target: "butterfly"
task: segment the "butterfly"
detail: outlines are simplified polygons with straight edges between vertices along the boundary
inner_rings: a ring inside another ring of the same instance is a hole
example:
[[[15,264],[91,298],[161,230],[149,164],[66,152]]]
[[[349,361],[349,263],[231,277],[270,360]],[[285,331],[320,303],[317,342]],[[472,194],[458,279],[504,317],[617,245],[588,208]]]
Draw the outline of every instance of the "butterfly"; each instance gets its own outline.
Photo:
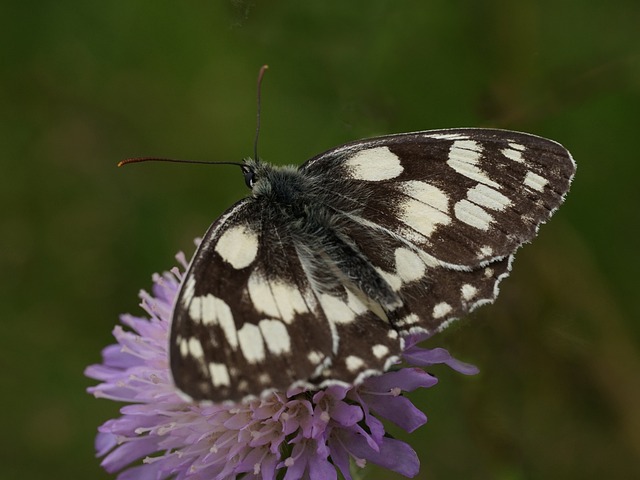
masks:
[[[247,159],[240,165],[251,194],[227,210],[206,232],[188,268],[173,309],[169,348],[172,377],[178,389],[194,401],[235,402],[298,386],[321,388],[333,384],[353,385],[385,371],[399,361],[407,334],[435,334],[458,318],[497,298],[499,282],[509,274],[515,250],[535,237],[540,225],[547,221],[564,200],[576,168],[569,151],[556,142],[528,134],[494,129],[460,128],[388,135],[348,143],[313,157],[299,167],[272,165],[257,159]]]

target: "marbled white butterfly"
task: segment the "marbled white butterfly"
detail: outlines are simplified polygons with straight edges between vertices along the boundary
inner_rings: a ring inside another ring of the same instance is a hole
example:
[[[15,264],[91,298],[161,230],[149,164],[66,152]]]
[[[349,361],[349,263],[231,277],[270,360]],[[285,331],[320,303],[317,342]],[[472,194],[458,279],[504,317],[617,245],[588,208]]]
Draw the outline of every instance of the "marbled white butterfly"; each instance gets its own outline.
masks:
[[[531,240],[562,202],[576,169],[570,153],[558,143],[531,135],[509,131],[471,128],[416,132],[372,138],[345,144],[312,158],[298,168],[274,166],[252,158],[240,164],[251,195],[227,210],[207,231],[189,267],[174,308],[170,340],[171,371],[177,388],[194,400],[235,401],[300,384],[320,387],[339,382],[352,384],[390,368],[402,352],[404,335],[417,332],[434,333],[477,307],[495,299],[500,281],[508,275],[515,250]]]

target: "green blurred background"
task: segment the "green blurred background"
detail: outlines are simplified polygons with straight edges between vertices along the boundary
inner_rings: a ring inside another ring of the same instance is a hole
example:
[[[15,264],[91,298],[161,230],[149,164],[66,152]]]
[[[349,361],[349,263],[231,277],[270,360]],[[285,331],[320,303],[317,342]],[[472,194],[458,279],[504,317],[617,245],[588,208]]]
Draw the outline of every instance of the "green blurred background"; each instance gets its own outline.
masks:
[[[115,2],[4,0],[0,5],[0,205],[0,293],[4,310],[0,333],[3,421],[0,436],[0,477],[10,479],[107,479],[92,451],[96,426],[118,413],[119,404],[87,396],[83,368],[99,360],[120,312],[139,313],[137,291],[150,286],[150,274],[173,266],[175,251],[193,252],[193,241],[230,204],[247,193],[237,169],[155,164],[116,169],[118,159],[146,155],[233,161],[252,154],[256,73],[263,62],[271,65],[264,83],[261,156],[275,163],[297,163],[345,141],[386,133],[459,126],[487,126],[522,130],[555,139],[570,149],[580,167],[567,203],[531,246],[522,249],[497,304],[484,308],[431,342],[480,367],[482,374],[471,378],[434,367],[441,384],[412,398],[431,417],[428,424],[412,435],[391,430],[414,445],[422,461],[420,479],[640,479],[640,353],[638,232],[640,225],[640,3],[636,0],[600,2],[546,0],[307,2],[285,1],[242,2],[134,0]],[[367,478],[400,478],[372,469]]]

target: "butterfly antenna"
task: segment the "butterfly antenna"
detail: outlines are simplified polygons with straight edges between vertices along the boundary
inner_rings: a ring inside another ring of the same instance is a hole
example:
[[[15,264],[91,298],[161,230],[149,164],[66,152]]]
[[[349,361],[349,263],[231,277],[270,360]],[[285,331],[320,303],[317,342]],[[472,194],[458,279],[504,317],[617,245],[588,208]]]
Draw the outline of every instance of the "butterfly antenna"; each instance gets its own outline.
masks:
[[[185,163],[190,164],[202,164],[233,165],[239,166],[244,169],[245,167],[244,163],[232,162],[198,161],[199,160],[184,160],[168,158],[154,157],[141,157],[139,158],[132,158],[123,160],[118,163],[118,167],[134,163],[151,162]],[[257,82],[257,116],[256,129],[254,141],[254,159],[258,161],[258,144],[260,128],[261,110],[261,90],[262,82],[265,72],[268,68],[268,65],[263,65],[260,69]]]
[[[195,164],[218,165],[233,165],[238,166],[242,168],[244,164],[236,162],[221,162],[209,161],[187,160],[174,159],[170,158],[150,157],[142,157],[138,158],[133,158],[122,160],[116,166],[121,167],[125,165],[134,163],[151,162],[161,162],[178,163]]]
[[[258,162],[258,144],[260,128],[261,116],[261,91],[262,81],[265,73],[268,68],[268,65],[263,65],[260,70],[258,75],[257,84],[257,111],[256,130],[254,140],[254,159]]]

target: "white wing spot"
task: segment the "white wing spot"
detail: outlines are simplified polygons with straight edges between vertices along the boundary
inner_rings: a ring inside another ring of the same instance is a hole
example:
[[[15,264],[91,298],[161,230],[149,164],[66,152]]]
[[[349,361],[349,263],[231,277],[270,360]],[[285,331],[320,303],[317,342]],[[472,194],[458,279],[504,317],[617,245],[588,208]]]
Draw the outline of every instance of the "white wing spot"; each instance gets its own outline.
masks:
[[[321,352],[315,351],[310,351],[307,355],[308,360],[309,360],[312,364],[317,365],[323,360],[324,356]]]
[[[396,327],[405,327],[408,325],[413,325],[419,322],[420,318],[415,313],[411,313],[406,316],[395,323]]]
[[[426,237],[429,238],[438,225],[447,225],[451,222],[451,218],[447,214],[437,210],[417,200],[411,198],[401,204],[400,220],[408,226],[417,231]]]
[[[484,275],[486,278],[490,278],[494,275],[494,271],[492,268],[486,267],[484,271]]]
[[[493,221],[493,217],[481,207],[465,199],[463,199],[456,203],[454,207],[454,212],[457,219],[471,226],[481,230],[488,230],[491,222]]]
[[[275,299],[271,291],[268,279],[261,274],[255,269],[251,274],[248,280],[247,287],[250,298],[253,305],[258,311],[266,315],[279,318],[280,316]]]
[[[526,150],[526,148],[524,145],[517,143],[513,142],[511,142],[507,145],[511,148],[518,151],[522,151],[521,152]]]
[[[239,344],[244,356],[249,363],[256,363],[265,359],[264,341],[259,327],[253,324],[245,323],[241,329],[237,332],[238,334]]]
[[[434,306],[433,313],[432,312],[433,317],[437,319],[445,316],[452,311],[452,306],[445,302],[441,302]]]
[[[468,139],[468,136],[462,133],[428,133],[423,136],[429,138],[439,139],[452,140],[463,140]]]
[[[522,155],[522,150],[516,149],[516,144],[510,144],[510,148],[501,149],[501,153],[507,158],[518,163],[526,163]],[[521,145],[517,145],[523,148],[524,149]]]
[[[403,172],[403,168],[401,164],[400,159],[386,147],[377,147],[359,151],[349,158],[345,163],[349,170],[353,178],[361,180],[372,181],[376,181],[389,180],[397,177]]]
[[[289,353],[291,349],[290,338],[289,334],[284,324],[278,320],[265,319],[259,322],[259,327],[261,331],[268,349],[272,354],[279,355]]]
[[[400,183],[398,187],[406,195],[433,208],[434,209],[445,213],[448,212],[448,207],[449,199],[447,193],[437,187],[425,182],[413,180]]]
[[[306,303],[297,286],[280,281],[270,281],[255,270],[250,276],[248,282],[248,289],[249,295],[253,304],[258,311],[270,317],[282,319],[285,323],[290,324],[294,320],[297,313],[304,313],[309,311]]]
[[[363,360],[359,357],[351,355],[347,357],[346,357],[345,361],[347,368],[350,372],[355,372],[361,369],[365,364]]]
[[[207,294],[206,296],[193,298],[189,311],[190,316],[195,320],[199,321],[204,325],[219,325],[223,331],[229,345],[233,348],[237,348],[238,344],[236,328],[232,313],[229,306],[222,300],[211,294]]]
[[[210,310],[213,308],[210,304],[208,297],[213,297],[212,295],[208,295],[203,297],[194,297],[189,307],[189,314],[193,319],[198,321],[206,325],[214,323],[215,319],[215,312]]]
[[[246,268],[255,260],[258,250],[258,237],[256,233],[252,231],[244,225],[237,225],[229,228],[221,235],[216,244],[214,250],[221,256],[223,260],[232,265],[233,268],[238,269]]]
[[[472,202],[480,206],[489,208],[489,209],[501,211],[512,204],[511,200],[501,193],[494,189],[483,184],[479,184],[467,191],[467,198]]]
[[[231,312],[229,308],[225,303],[220,300],[218,311],[218,322],[225,334],[227,341],[232,348],[237,348],[238,344],[237,332],[235,322],[232,316]]]
[[[219,323],[219,317],[226,316],[233,318],[229,307],[225,302],[211,294],[207,294],[206,296],[194,298],[194,302],[199,299],[201,306],[201,317],[200,319],[203,325],[211,325]]]
[[[189,306],[189,316],[195,321],[202,321],[202,297],[194,297]]]
[[[447,328],[457,320],[456,318],[450,318],[438,326],[437,331],[440,332]]]
[[[288,284],[284,282],[276,282],[271,283],[274,297],[283,321],[290,324],[295,319],[295,314],[308,312],[309,311],[306,303],[297,286]]]
[[[530,188],[540,192],[544,191],[544,187],[548,184],[548,180],[533,172],[528,172],[525,177],[524,184]]]
[[[340,324],[350,323],[355,320],[356,314],[349,306],[349,305],[337,297],[327,294],[321,294],[319,300],[322,308],[328,320],[335,323]]]
[[[183,338],[184,339],[181,339],[179,343],[180,353],[182,357],[186,357],[188,355],[189,351],[189,344],[188,340]]]
[[[229,372],[226,365],[220,363],[210,362],[208,367],[210,376],[214,387],[223,386],[230,386],[230,379]]]
[[[386,356],[389,352],[389,348],[385,345],[381,344],[377,344],[372,347],[372,351],[375,357],[379,359],[381,359]]]
[[[480,250],[480,256],[483,257],[488,257],[493,255],[493,248],[489,246],[483,246]]]
[[[391,339],[397,339],[399,335],[397,331],[393,329],[390,329],[387,334],[387,336]]]
[[[389,285],[395,291],[399,291],[402,286],[402,279],[398,276],[394,274],[387,272],[380,268],[376,266],[376,270]]]
[[[473,140],[467,139],[454,141],[450,148],[449,157],[450,160],[454,158],[466,163],[475,164],[482,158],[482,153],[483,149],[481,144]]]
[[[409,197],[399,205],[400,218],[403,223],[425,236],[429,237],[438,225],[447,225],[452,221],[448,214],[447,215],[449,198],[445,192],[436,187],[424,182],[416,181],[401,182],[399,190]]]
[[[462,298],[466,301],[468,301],[472,299],[477,293],[477,288],[470,284],[464,284],[461,288],[461,292]]]
[[[406,283],[417,280],[423,277],[425,273],[426,267],[420,257],[414,252],[406,248],[400,247],[395,250],[395,258],[396,270],[402,281]]]
[[[204,354],[203,350],[202,345],[199,340],[195,337],[191,337],[188,341],[188,350],[190,354],[193,358],[199,359],[203,358]]]
[[[183,306],[189,305],[193,297],[195,290],[195,279],[191,274],[188,278],[182,291],[181,301]]]
[[[482,159],[482,148],[480,144],[471,140],[458,140],[453,143],[450,149],[447,164],[457,172],[466,177],[484,184],[489,185],[495,188],[499,188],[498,184],[490,179],[484,172],[477,167],[478,162]]]

